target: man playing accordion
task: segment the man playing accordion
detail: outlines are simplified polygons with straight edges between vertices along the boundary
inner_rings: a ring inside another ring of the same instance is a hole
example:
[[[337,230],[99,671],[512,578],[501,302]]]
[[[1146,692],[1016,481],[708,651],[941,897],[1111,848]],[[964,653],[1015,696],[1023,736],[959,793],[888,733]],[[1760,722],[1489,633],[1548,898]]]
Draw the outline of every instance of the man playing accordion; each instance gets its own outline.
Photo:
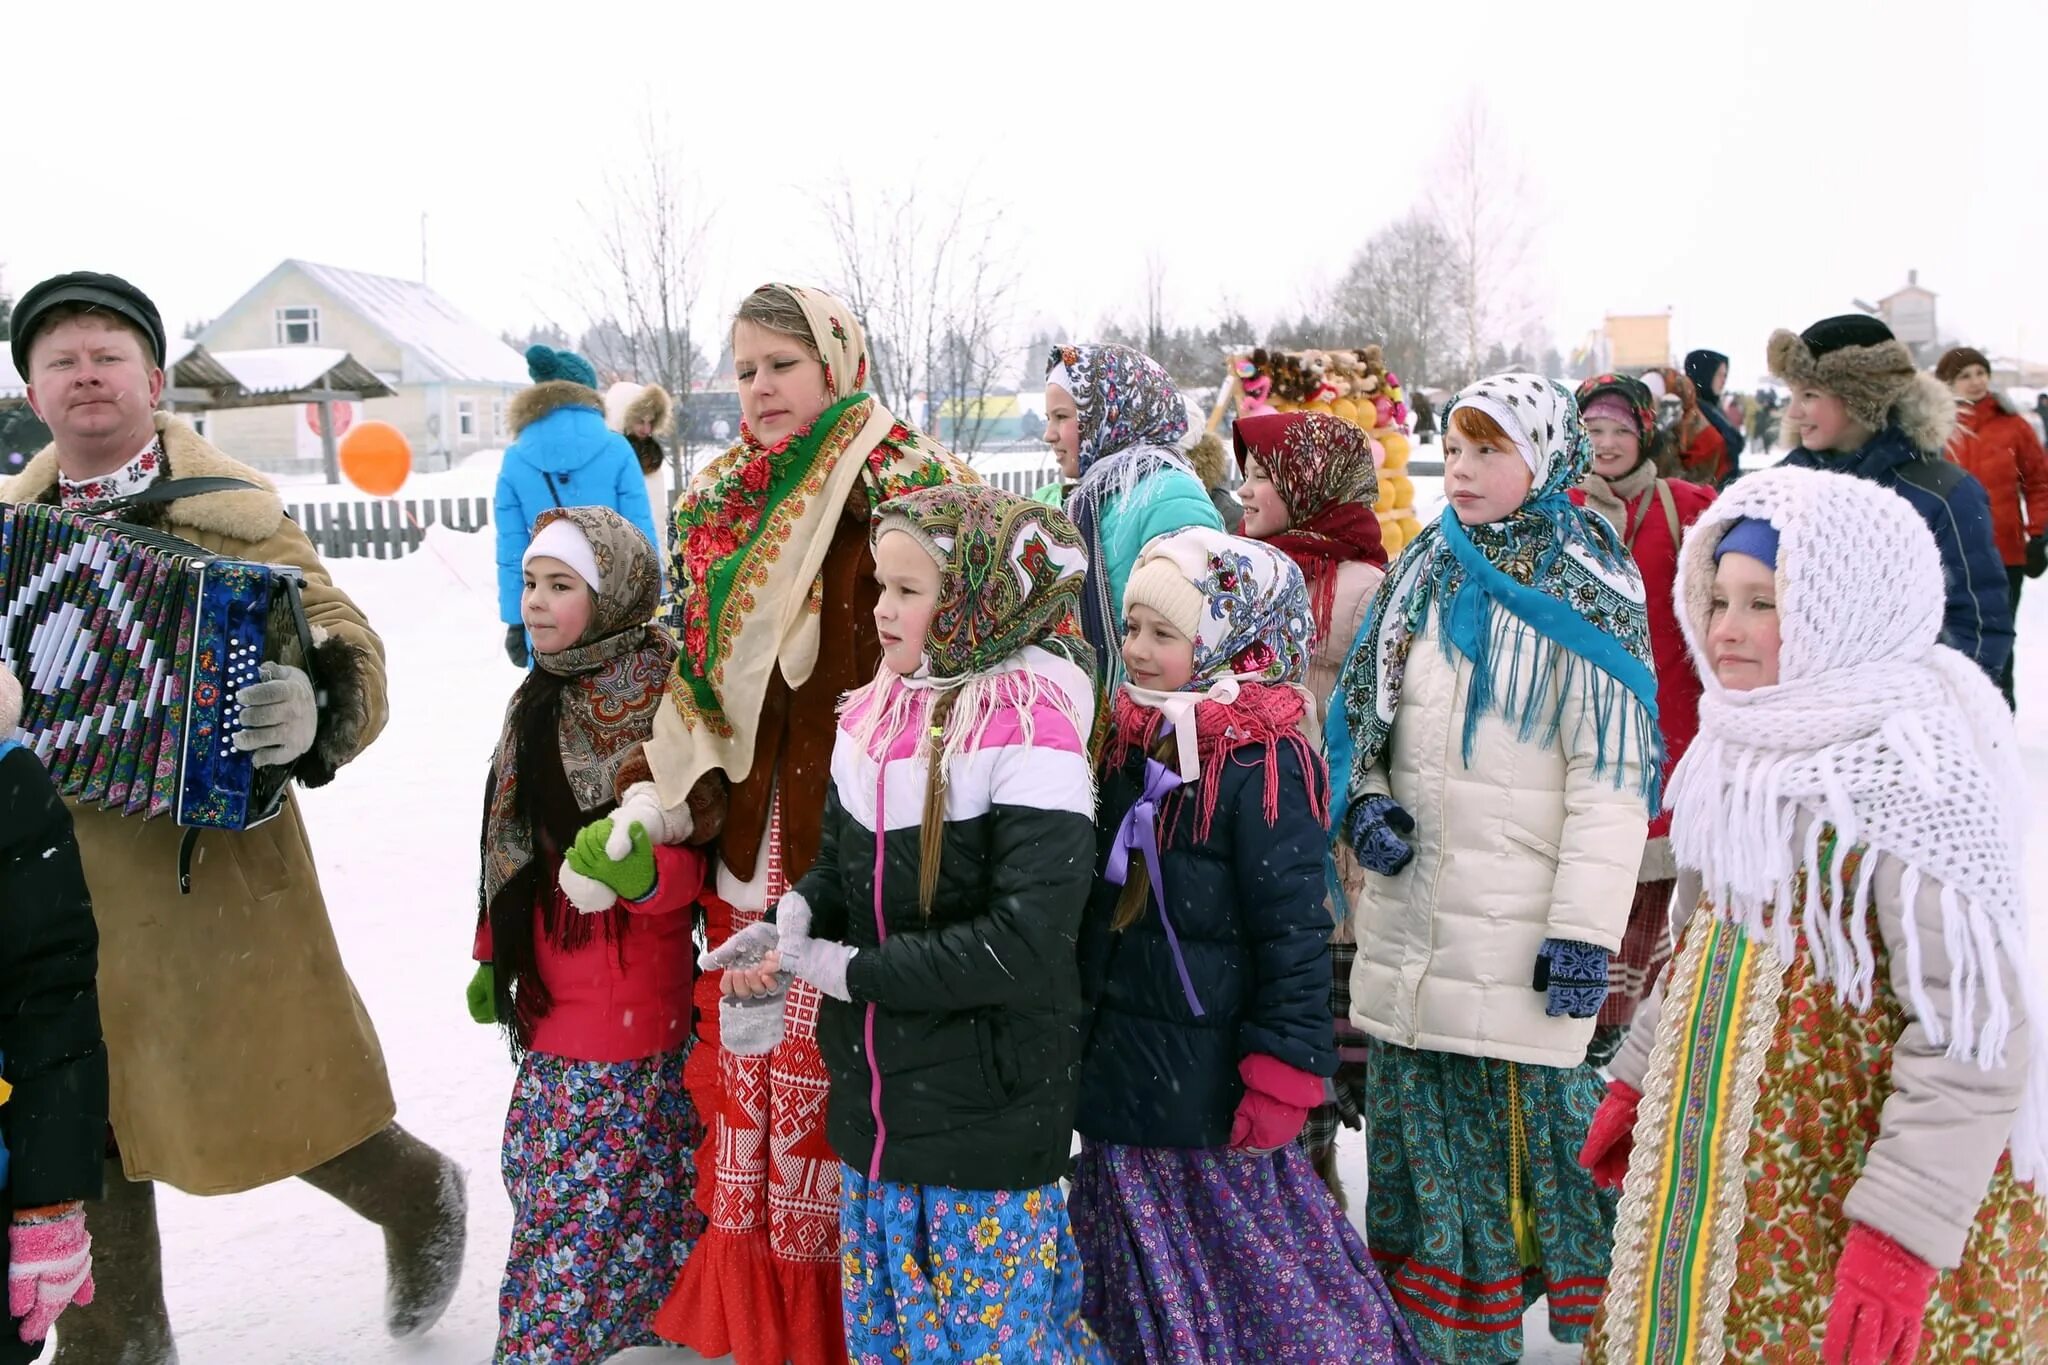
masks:
[[[180,827],[74,803],[77,838],[101,937],[100,996],[111,1078],[111,1133],[105,1199],[87,1206],[98,1298],[62,1319],[59,1363],[170,1360],[153,1181],[201,1195],[231,1194],[297,1175],[384,1230],[390,1281],[386,1323],[395,1336],[424,1331],[443,1311],[459,1277],[466,1204],[460,1169],[394,1123],[395,1105],[376,1033],[341,961],[298,805],[290,797],[277,818],[241,831],[207,830],[197,846],[188,896],[178,894]],[[379,735],[387,715],[384,646],[260,474],[232,460],[156,404],[164,390],[165,333],[156,306],[136,287],[112,275],[78,271],[30,288],[13,313],[12,357],[55,440],[14,477],[0,480],[0,502],[63,504],[162,531],[234,559],[296,567],[313,642],[310,672],[275,663],[241,693],[243,727],[233,741],[263,766],[287,766],[301,785],[323,785]]]

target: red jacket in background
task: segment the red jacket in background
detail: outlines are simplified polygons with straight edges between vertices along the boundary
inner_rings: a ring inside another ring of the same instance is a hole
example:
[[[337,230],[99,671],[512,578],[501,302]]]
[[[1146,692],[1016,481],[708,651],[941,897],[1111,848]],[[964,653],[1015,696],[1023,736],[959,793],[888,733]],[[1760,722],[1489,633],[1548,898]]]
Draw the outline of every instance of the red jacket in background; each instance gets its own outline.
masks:
[[[693,847],[658,845],[654,847],[657,881],[644,901],[625,900],[625,930],[614,943],[598,932],[579,948],[567,950],[537,931],[535,946],[536,965],[552,999],[551,1007],[535,1026],[529,1050],[577,1061],[618,1062],[638,1060],[681,1048],[690,1026],[695,959],[691,915],[684,913],[703,889],[705,857]],[[491,930],[486,917],[477,930],[472,956],[479,961],[491,961]],[[558,913],[577,914],[555,886]]]
[[[1973,404],[1958,404],[1958,425],[1945,453],[1983,484],[1990,501],[1996,547],[2004,564],[2013,568],[2025,564],[2027,541],[2048,531],[2048,457],[2028,418],[2008,407],[1999,395],[1991,394]]]
[[[1638,527],[1630,548],[1644,583],[1656,678],[1660,729],[1666,746],[1666,777],[1697,734],[1698,710],[1702,688],[1678,621],[1674,598],[1679,550],[1654,484],[1629,503],[1626,525]],[[1679,480],[1665,480],[1682,533],[1693,524],[1716,497],[1712,488]],[[1670,831],[1670,813],[1661,811],[1649,824],[1649,839],[1667,839]],[[1584,491],[1574,488],[1569,495],[1575,504],[1584,506]]]

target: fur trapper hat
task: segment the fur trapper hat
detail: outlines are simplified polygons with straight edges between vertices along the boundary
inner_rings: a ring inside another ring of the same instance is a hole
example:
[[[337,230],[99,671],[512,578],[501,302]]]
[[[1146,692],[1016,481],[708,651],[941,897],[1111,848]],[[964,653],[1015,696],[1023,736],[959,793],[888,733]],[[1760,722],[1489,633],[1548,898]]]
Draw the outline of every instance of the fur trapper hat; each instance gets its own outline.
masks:
[[[0,742],[11,739],[19,723],[22,706],[22,693],[20,684],[4,664],[0,664]]]
[[[1794,387],[1813,385],[1840,396],[1850,416],[1867,427],[1885,428],[1894,405],[1910,388],[1919,374],[1911,353],[1878,318],[1852,313],[1824,319],[1797,335],[1783,328],[1772,333],[1766,357],[1772,375]]]

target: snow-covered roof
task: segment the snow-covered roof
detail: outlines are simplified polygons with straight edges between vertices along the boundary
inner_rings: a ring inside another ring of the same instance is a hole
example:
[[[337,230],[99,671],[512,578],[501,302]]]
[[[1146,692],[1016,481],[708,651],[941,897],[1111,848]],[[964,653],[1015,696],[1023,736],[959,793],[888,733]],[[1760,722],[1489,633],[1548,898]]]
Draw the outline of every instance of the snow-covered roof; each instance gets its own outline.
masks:
[[[523,356],[422,282],[382,276],[289,258],[251,291],[253,295],[281,271],[295,270],[325,290],[404,351],[407,358],[406,380],[527,386],[530,382]],[[429,373],[412,373],[414,363]]]
[[[171,342],[167,379],[170,389],[194,392],[177,397],[180,408],[217,408],[259,406],[286,400],[279,397],[314,390],[335,390],[363,398],[390,396],[392,389],[343,349],[308,347],[286,347],[214,352],[186,338]],[[6,356],[0,356],[0,407],[13,406],[26,400],[26,385]]]

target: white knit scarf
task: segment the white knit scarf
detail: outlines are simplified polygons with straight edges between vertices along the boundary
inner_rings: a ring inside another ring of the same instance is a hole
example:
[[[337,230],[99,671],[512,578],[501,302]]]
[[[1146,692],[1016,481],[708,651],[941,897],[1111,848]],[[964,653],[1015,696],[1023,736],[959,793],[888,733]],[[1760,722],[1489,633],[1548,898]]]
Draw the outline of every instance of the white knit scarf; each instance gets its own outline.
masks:
[[[1938,642],[1944,607],[1943,570],[1933,536],[1909,504],[1872,483],[1825,471],[1777,468],[1740,480],[1705,512],[1682,548],[1676,607],[1704,687],[1697,738],[1672,774],[1666,797],[1677,863],[1698,871],[1715,908],[1791,960],[1802,918],[1812,970],[1859,1010],[1871,1003],[1875,962],[1868,934],[1872,858],[1853,887],[1843,885],[1843,857],[1829,859],[1832,894],[1823,907],[1820,824],[1832,824],[1843,852],[1859,844],[1903,864],[1904,935],[1912,1010],[1932,1042],[1987,1069],[2002,1066],[2016,1006],[2033,1029],[2029,1081],[2010,1143],[2018,1175],[2031,1183],[2048,1170],[2048,1019],[2028,956],[2029,922],[2019,878],[2027,783],[2010,714],[1988,679],[1965,657]],[[1717,545],[1730,524],[1744,516],[1767,520],[1779,530],[1780,683],[1742,693],[1715,681],[1705,651]],[[1926,877],[1941,885],[1942,934],[1951,963],[1948,1017],[1934,1010],[1921,969],[1915,900]],[[2008,1000],[1999,969],[2002,956],[2020,985],[2021,1001]],[[1807,875],[1804,904],[1793,904],[1798,875]],[[1812,817],[1803,840],[1794,834],[1802,810]]]

